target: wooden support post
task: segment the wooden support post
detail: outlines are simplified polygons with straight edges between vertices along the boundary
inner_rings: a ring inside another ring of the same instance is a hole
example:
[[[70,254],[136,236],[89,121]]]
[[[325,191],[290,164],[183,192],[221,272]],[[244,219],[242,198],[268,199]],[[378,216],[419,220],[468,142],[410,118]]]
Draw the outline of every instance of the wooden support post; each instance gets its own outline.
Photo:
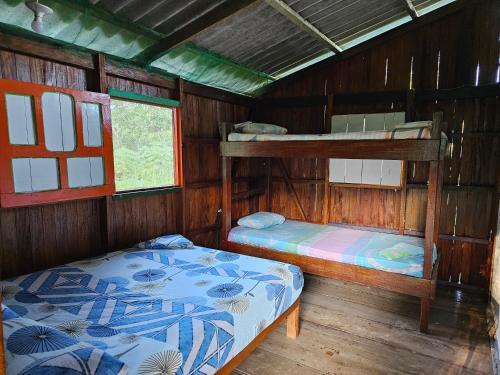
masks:
[[[102,247],[107,250],[112,250],[114,243],[111,234],[111,227],[112,223],[111,219],[112,201],[111,196],[105,196],[103,200],[102,220],[101,229],[101,235]],[[100,53],[95,56],[95,74],[96,90],[101,93],[108,93],[108,83],[106,69],[106,58],[104,54]]]
[[[493,259],[495,259],[496,245],[496,237],[495,235],[498,224],[498,220],[500,197],[500,163],[497,163],[496,178],[496,186],[494,192],[492,213],[490,218],[489,239],[488,249],[489,248],[488,254],[486,274],[490,276],[489,280],[487,293],[491,292],[492,282],[493,280],[491,276],[492,270]]]
[[[433,254],[434,248],[437,244],[439,235],[439,224],[443,168],[441,160],[430,161],[429,172],[427,211],[425,230],[424,253],[423,278],[429,280],[432,278],[433,261]],[[430,297],[424,297],[421,300],[420,332],[427,332],[430,308]],[[443,116],[442,112],[437,112],[433,114],[432,137],[434,139],[440,137],[440,132]]]
[[[287,336],[290,338],[297,338],[299,334],[300,310],[300,303],[298,303],[295,309],[288,315],[287,320]]]
[[[228,240],[228,236],[232,226],[232,157],[222,157],[222,180],[223,178],[222,187],[222,229],[221,227],[222,243]],[[222,247],[225,249],[225,246]]]
[[[187,159],[186,143],[184,141],[184,132],[182,132],[182,117],[184,112],[181,107],[177,109],[176,115],[179,116],[179,134],[177,134],[178,144],[181,149],[176,151],[176,155],[180,155],[178,162],[175,163],[178,167],[178,180],[179,185],[184,186],[185,182],[184,179],[185,173],[183,160]],[[180,232],[185,235],[189,229],[187,223],[187,214],[188,208],[187,197],[187,193],[186,189],[181,189],[181,210],[178,210],[177,215],[177,224],[180,228]],[[175,99],[182,103],[184,98],[184,81],[180,78],[176,79]]]
[[[407,191],[407,185],[408,173],[411,163],[407,161],[403,160],[402,162],[401,185],[400,209],[399,226],[399,234],[404,235],[406,215]],[[411,122],[415,121],[416,115],[415,111],[416,99],[415,90],[413,89],[407,90],[406,101],[405,122]]]
[[[398,231],[400,235],[403,235],[405,230],[406,211],[407,191],[407,183],[408,169],[409,163],[405,160],[401,161],[402,165],[401,178],[400,202],[400,204],[399,226]]]
[[[430,310],[430,298],[428,297],[423,297],[425,298],[421,298],[421,302],[420,321],[420,332],[424,333],[428,333],[428,329]]]
[[[330,198],[331,194],[330,179],[330,159],[324,159],[324,180],[323,184],[324,196],[323,204],[322,221],[323,224],[328,224],[330,217]],[[325,110],[324,129],[324,133],[331,133],[331,121],[333,114],[334,97],[331,93],[327,95],[327,104]],[[325,96],[327,93],[327,87],[325,84]]]
[[[437,194],[438,188],[437,184],[439,177],[439,161],[430,161],[429,176],[427,211],[425,230],[424,264],[423,269],[423,277],[426,279],[430,279],[432,270],[432,257],[434,245],[437,243],[437,236],[435,236],[435,226],[438,221],[437,212]]]
[[[325,173],[323,186],[324,194],[323,206],[322,217],[322,223],[326,225],[329,221],[330,205],[330,193],[331,195],[330,186],[329,176],[330,166],[330,159],[324,159],[324,175]]]

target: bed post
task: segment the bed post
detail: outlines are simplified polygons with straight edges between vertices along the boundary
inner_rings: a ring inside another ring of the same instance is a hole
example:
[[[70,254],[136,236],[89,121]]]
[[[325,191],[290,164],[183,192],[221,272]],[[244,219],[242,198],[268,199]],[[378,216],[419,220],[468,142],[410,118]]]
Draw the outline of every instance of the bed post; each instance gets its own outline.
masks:
[[[232,157],[222,157],[222,222],[222,226],[221,230],[222,234],[222,248],[226,250],[225,242],[227,241],[229,233],[231,229],[232,221]]]
[[[300,313],[300,301],[296,306],[294,310],[288,315],[287,320],[287,336],[290,338],[297,338],[299,333]]]
[[[220,241],[222,249],[226,249],[226,243],[232,224],[232,158],[223,156],[222,159],[222,214],[221,237],[221,241]],[[232,126],[231,124],[225,123],[219,123],[219,130],[222,142],[227,142],[229,132]]]
[[[437,246],[439,234],[439,227],[440,207],[441,199],[443,166],[442,155],[436,160],[430,161],[429,174],[427,210],[425,230],[424,265],[423,266],[423,278],[430,281],[432,277],[433,261],[433,250],[435,245]],[[427,332],[429,319],[430,305],[430,301],[433,296],[429,295],[421,299],[420,328],[420,332]],[[435,139],[440,137],[441,125],[443,117],[442,112],[437,112],[433,114],[433,120],[431,138]]]

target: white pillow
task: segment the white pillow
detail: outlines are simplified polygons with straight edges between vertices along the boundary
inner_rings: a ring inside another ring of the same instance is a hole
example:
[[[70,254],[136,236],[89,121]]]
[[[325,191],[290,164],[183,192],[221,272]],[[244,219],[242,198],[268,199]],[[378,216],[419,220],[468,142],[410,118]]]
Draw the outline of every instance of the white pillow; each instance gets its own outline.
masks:
[[[253,134],[274,134],[283,135],[287,133],[287,129],[276,125],[264,123],[254,123],[248,120],[247,122],[236,124],[234,126],[235,131],[240,133]]]
[[[279,214],[268,212],[258,212],[253,214],[252,214],[239,219],[238,221],[238,225],[255,229],[263,229],[277,225],[283,224],[286,220],[285,217]]]

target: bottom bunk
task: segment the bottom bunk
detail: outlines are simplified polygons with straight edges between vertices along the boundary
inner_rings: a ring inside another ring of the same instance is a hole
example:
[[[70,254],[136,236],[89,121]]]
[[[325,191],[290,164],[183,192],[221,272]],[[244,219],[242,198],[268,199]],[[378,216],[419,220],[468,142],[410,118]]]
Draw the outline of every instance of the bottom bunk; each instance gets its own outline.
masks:
[[[392,234],[368,230],[353,229],[340,226],[315,224],[291,220],[287,220],[280,224],[258,229],[240,226],[234,228],[229,232],[228,240],[223,242],[223,248],[230,251],[298,265],[304,272],[380,288],[421,298],[421,310],[420,331],[427,331],[430,300],[434,298],[436,285],[439,256],[437,250],[434,250],[432,275],[430,279],[423,278],[424,248],[424,240],[417,237]]]
[[[92,369],[91,374],[157,373],[180,374],[229,374],[273,328],[287,319],[289,336],[294,337],[298,334],[298,320],[299,298],[303,284],[303,274],[297,266],[201,247],[174,250],[161,248],[167,241],[161,239],[144,243],[138,247],[107,254],[101,257],[77,262],[0,282],[2,294],[3,329],[7,374],[61,372],[82,369]]]

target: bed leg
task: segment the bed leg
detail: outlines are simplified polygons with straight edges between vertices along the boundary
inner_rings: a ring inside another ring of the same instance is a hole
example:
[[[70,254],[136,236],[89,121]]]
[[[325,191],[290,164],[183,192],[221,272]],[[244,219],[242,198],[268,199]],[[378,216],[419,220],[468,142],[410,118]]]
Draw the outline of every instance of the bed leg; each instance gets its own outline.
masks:
[[[290,338],[297,338],[299,333],[300,308],[300,303],[297,303],[297,305],[295,309],[288,315],[287,320],[287,336]]]
[[[429,318],[430,310],[430,298],[426,297],[422,298],[421,297],[421,301],[420,322],[420,332],[425,333],[429,332],[428,331]]]

